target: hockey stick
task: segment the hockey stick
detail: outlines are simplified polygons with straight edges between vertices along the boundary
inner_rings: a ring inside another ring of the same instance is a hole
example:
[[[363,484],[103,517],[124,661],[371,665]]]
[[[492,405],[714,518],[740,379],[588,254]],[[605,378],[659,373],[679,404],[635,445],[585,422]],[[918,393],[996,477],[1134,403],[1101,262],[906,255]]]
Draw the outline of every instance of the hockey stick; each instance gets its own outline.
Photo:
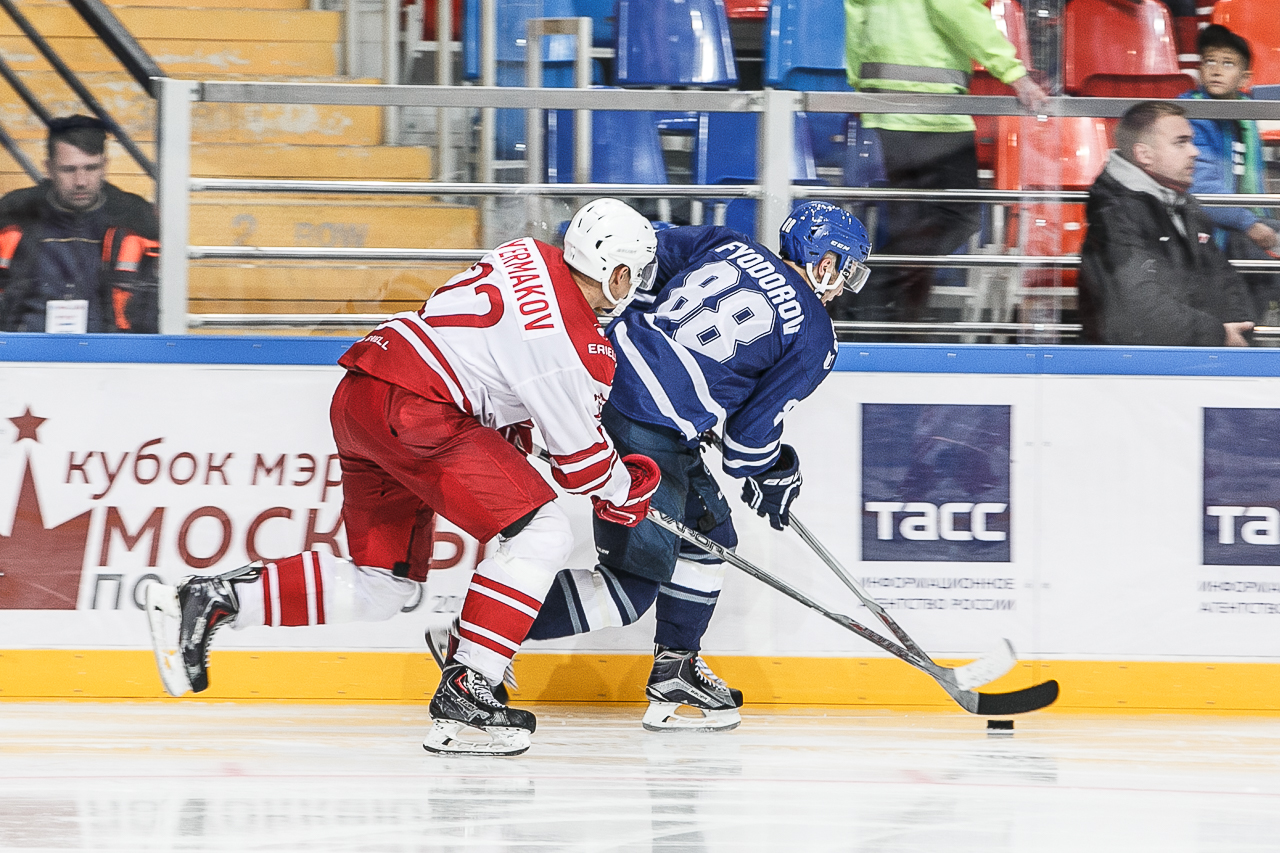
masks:
[[[1053,679],[1021,690],[1004,693],[982,693],[958,685],[954,670],[939,666],[925,656],[921,657],[864,626],[847,616],[830,610],[795,588],[702,534],[651,507],[647,517],[660,527],[699,547],[794,600],[817,612],[929,675],[965,710],[973,714],[1002,716],[1030,712],[1047,706],[1057,699],[1059,687]]]
[[[789,524],[801,538],[873,614],[887,627],[906,649],[917,657],[919,667],[937,679],[947,679],[963,690],[972,690],[996,680],[1012,669],[1017,660],[1011,643],[1006,639],[995,649],[964,666],[949,668],[938,665],[897,623],[800,521],[795,515],[790,514]],[[712,431],[704,434],[704,441],[714,446],[723,453],[722,439]]]
[[[950,670],[936,665],[926,656],[922,659],[912,652],[864,626],[847,616],[830,610],[802,592],[730,550],[651,506],[646,518],[664,529],[707,552],[878,646],[907,663],[929,674],[963,709],[974,714],[1003,716],[1033,711],[1051,704],[1058,697],[1058,683],[1052,680],[1023,690],[1006,693],[981,693],[961,687]],[[547,462],[551,458],[545,449],[535,447],[533,454]]]
[[[937,677],[949,670],[951,679],[962,689],[972,689],[990,683],[1010,671],[1018,660],[1008,639],[1002,639],[999,646],[968,664],[953,669],[939,666],[861,586],[801,522],[795,515],[791,514],[789,524],[807,544],[855,595],[894,635],[906,649],[917,656],[925,670]]]

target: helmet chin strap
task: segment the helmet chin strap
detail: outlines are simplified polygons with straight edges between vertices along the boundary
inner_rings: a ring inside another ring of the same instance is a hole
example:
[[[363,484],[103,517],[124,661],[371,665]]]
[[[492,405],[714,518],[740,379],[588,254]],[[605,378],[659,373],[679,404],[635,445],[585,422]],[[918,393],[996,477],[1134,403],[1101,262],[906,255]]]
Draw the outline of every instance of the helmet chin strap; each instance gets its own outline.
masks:
[[[819,282],[816,271],[812,262],[808,262],[805,266],[809,279],[814,285],[815,291],[820,295],[838,286],[838,282],[832,283],[834,265]]]
[[[618,300],[613,297],[611,284],[614,273],[611,272],[606,280],[601,285],[604,296],[610,307],[604,316],[615,317],[620,316],[633,299],[640,282],[638,278],[633,275],[627,294]]]

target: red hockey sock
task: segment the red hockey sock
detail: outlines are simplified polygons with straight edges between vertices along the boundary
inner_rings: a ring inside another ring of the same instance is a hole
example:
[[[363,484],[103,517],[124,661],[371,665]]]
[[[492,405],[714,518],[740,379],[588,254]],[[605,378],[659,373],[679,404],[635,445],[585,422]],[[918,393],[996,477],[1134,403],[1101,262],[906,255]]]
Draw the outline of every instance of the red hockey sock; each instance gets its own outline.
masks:
[[[260,579],[265,624],[269,626],[297,626],[325,624],[324,593],[324,576],[320,552],[309,551],[277,561],[267,563]]]
[[[520,581],[501,567],[497,561],[489,559],[482,562],[473,576],[462,610],[460,622],[460,639],[458,658],[496,683],[524,640],[541,606],[541,597],[545,596],[545,588],[522,590]]]

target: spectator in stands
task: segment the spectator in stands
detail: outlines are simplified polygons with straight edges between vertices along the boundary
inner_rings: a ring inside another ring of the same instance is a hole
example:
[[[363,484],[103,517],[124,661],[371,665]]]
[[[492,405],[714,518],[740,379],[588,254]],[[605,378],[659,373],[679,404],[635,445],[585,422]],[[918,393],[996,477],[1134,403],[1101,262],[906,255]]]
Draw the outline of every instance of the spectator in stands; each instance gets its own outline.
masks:
[[[97,119],[79,115],[51,120],[47,138],[47,178],[35,186],[13,191],[0,198],[0,330],[31,332],[156,332],[158,328],[157,282],[158,220],[153,206],[141,196],[121,190],[106,181],[105,125]]]
[[[1140,345],[1248,346],[1246,335],[1252,330],[1243,279],[1212,239],[1213,223],[1189,193],[1198,151],[1192,142],[1193,131],[1182,107],[1164,100],[1139,103],[1127,111],[1116,130],[1117,149],[1112,151],[1105,168],[1091,188],[1087,208],[1088,231],[1082,252],[1082,266],[1079,282],[1079,309],[1086,340],[1093,343]]]
[[[1252,194],[1265,192],[1265,166],[1260,136],[1255,121],[1224,119],[1193,119],[1191,123],[1194,133],[1194,145],[1199,151],[1191,191],[1195,193]],[[1248,41],[1223,26],[1214,24],[1201,31],[1197,45],[1201,60],[1200,69],[1201,87],[1182,96],[1186,98],[1228,100],[1249,98],[1242,90],[1250,82],[1252,54]],[[1206,212],[1216,225],[1215,240],[1229,258],[1250,259],[1269,259],[1280,241],[1280,224],[1263,209],[1209,207]],[[1273,275],[1250,275],[1245,277],[1249,285],[1254,321],[1261,321],[1269,310],[1280,310],[1280,290]]]
[[[1041,110],[1047,95],[1028,75],[1012,44],[1001,34],[981,0],[846,0],[846,64],[849,83],[860,91],[966,94],[973,61],[981,63],[994,77],[1012,86],[1020,102],[1028,109]],[[879,129],[890,187],[935,190],[978,188],[975,124],[969,115],[863,114],[864,127]],[[978,230],[980,210],[974,203],[898,202],[889,206],[887,240],[877,253],[946,255],[962,245]],[[879,267],[855,302],[846,297],[833,303],[832,315],[837,319],[906,320],[921,319],[933,281],[933,269]]]

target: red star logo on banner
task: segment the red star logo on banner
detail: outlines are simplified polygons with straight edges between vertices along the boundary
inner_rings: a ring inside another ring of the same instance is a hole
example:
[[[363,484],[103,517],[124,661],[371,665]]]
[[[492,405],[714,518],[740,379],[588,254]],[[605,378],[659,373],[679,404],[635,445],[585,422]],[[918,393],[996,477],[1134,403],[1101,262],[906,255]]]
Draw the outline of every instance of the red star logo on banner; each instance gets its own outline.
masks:
[[[47,419],[38,417],[32,414],[29,405],[22,415],[8,419],[18,428],[18,434],[14,441],[16,442],[28,438],[38,442],[39,440],[37,432],[39,428]]]
[[[53,528],[45,527],[31,467],[29,461],[24,472],[12,530],[9,537],[0,536],[0,609],[43,610],[74,610],[76,606],[82,567],[85,558],[91,515],[88,511]]]

